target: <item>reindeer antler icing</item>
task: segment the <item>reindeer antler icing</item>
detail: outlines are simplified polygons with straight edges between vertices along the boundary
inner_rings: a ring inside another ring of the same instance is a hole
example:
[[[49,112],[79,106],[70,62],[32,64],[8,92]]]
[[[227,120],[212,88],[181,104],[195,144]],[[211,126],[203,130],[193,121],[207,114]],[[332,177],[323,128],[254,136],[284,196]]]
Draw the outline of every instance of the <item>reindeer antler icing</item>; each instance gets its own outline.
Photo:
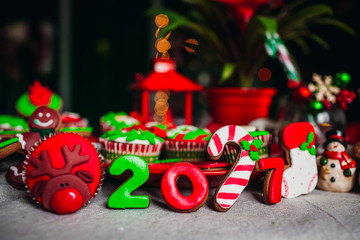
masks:
[[[51,162],[51,159],[48,151],[44,150],[40,153],[40,157],[35,157],[30,160],[31,164],[36,168],[31,171],[29,175],[32,178],[41,176],[46,175],[53,177],[64,174],[70,173],[72,169],[76,166],[86,163],[90,159],[88,155],[81,155],[81,144],[76,144],[71,152],[68,145],[62,145],[61,149],[65,162],[65,166],[62,168],[54,168]]]
[[[69,145],[66,145],[62,146],[61,150],[64,157],[66,163],[64,167],[63,168],[65,171],[70,172],[73,168],[74,167],[85,163],[89,161],[89,156],[87,155],[80,155],[81,153],[81,146],[80,144],[76,144],[71,152],[68,146]]]

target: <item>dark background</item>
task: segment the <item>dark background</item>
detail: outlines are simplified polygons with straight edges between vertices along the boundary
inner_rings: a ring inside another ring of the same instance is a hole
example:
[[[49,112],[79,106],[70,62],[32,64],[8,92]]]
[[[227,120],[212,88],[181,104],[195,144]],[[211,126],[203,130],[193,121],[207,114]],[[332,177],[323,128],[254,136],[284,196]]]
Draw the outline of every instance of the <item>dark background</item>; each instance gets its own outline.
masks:
[[[67,10],[71,17],[70,54],[71,54],[70,75],[71,91],[69,95],[70,102],[66,102],[64,110],[76,112],[89,119],[93,127],[97,128],[99,117],[110,111],[132,111],[138,99],[127,87],[134,81],[134,74],[138,72],[145,74],[151,70],[151,61],[155,55],[154,43],[155,39],[154,35],[155,31],[154,18],[146,15],[145,11],[151,7],[162,5],[172,8],[187,9],[178,1],[125,1],[107,0],[105,1],[70,1],[70,6]],[[44,85],[49,87],[56,92],[60,91],[59,72],[59,61],[60,21],[60,9],[61,1],[17,1],[1,2],[0,11],[0,114],[16,114],[14,106],[16,100],[22,93],[26,91],[34,79],[39,79]],[[345,71],[351,74],[352,78],[351,89],[356,91],[360,88],[358,59],[360,51],[359,43],[359,36],[352,37],[338,30],[323,28],[318,33],[330,42],[331,50],[327,51],[315,44],[310,43],[312,51],[310,56],[306,56],[295,46],[289,45],[290,49],[296,58],[305,82],[309,82],[313,72],[321,74],[334,74],[339,71]],[[329,1],[317,1],[329,3],[334,8],[334,17],[344,21],[359,33],[359,2],[354,0],[331,0]],[[280,66],[274,67],[272,79],[270,83],[279,89],[280,94],[285,94],[287,90],[283,73]],[[349,121],[360,121],[360,115],[358,110],[360,106],[360,101],[358,98],[350,107],[346,114]],[[26,36],[21,40],[15,41],[9,37],[9,31],[16,29],[17,23],[26,28]],[[179,57],[177,62],[179,71],[196,80],[198,73],[190,71],[183,58]],[[48,67],[44,70],[44,61],[51,61]],[[45,35],[46,29],[50,30],[50,34]],[[277,64],[269,61],[269,66]]]

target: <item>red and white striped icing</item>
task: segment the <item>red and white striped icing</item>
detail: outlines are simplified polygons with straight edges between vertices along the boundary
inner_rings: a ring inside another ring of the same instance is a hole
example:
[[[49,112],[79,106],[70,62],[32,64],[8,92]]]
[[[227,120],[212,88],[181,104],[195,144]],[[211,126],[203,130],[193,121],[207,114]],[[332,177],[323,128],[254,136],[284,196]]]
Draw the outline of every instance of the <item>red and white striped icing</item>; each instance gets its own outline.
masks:
[[[235,162],[233,167],[230,172],[225,178],[222,184],[217,190],[215,197],[215,201],[221,209],[227,210],[231,208],[247,185],[255,164],[255,162],[250,159],[249,152],[243,149],[242,148],[240,158]],[[231,143],[235,143],[241,147],[240,141],[245,140],[252,143],[253,139],[250,135],[244,128],[237,126],[233,125],[229,125],[221,128],[214,133],[209,142],[208,147],[208,154],[212,157],[217,158],[221,155],[226,144]]]

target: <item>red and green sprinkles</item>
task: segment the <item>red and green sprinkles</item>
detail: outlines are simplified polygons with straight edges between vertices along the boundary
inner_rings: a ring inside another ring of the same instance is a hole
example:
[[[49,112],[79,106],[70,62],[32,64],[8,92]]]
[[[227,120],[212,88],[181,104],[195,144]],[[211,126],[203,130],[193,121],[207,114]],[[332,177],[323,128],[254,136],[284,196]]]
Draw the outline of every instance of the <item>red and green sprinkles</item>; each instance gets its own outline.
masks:
[[[181,125],[172,130],[168,131],[167,136],[167,138],[178,141],[184,140],[191,141],[209,141],[211,136],[211,132],[207,129],[203,129],[199,128],[189,125]]]
[[[151,144],[157,144],[157,140],[159,142],[164,142],[164,140],[153,133],[150,132],[146,130],[144,131],[141,129],[137,130],[133,129],[125,133],[124,131],[118,130],[109,131],[105,133],[100,137],[109,141],[111,141],[115,140],[119,138],[125,138],[126,143],[127,142],[131,142],[136,140],[140,140],[147,141]]]
[[[116,129],[120,129],[127,128],[138,125],[140,125],[140,122],[136,119],[130,116],[129,116],[124,112],[120,112],[116,113],[114,112],[110,112],[101,117],[100,121],[116,128]]]

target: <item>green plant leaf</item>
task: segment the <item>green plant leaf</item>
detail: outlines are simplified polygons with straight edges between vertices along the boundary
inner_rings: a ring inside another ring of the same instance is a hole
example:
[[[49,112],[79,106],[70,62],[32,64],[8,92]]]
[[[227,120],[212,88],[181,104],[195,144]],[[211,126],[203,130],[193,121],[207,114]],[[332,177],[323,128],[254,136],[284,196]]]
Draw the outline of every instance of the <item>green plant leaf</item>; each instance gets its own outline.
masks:
[[[310,48],[304,39],[300,37],[297,37],[293,39],[289,39],[287,40],[292,41],[300,47],[302,51],[305,55],[309,55],[311,52]]]
[[[258,17],[256,17],[263,25],[266,31],[275,32],[277,32],[277,23],[276,18],[273,18],[260,16]]]
[[[222,84],[232,76],[234,72],[235,68],[235,63],[225,63],[224,68],[223,66],[223,71],[222,71],[220,84]]]
[[[349,34],[350,35],[355,36],[357,35],[355,31],[355,30],[345,23],[336,19],[332,18],[321,18],[319,19],[315,19],[312,24],[317,25],[327,25],[331,26],[336,27],[341,30]]]
[[[328,15],[332,15],[333,11],[332,10],[328,5],[322,4],[314,4],[309,6],[301,8],[301,9],[296,12],[291,13],[291,11],[288,15],[288,16],[283,18],[281,22],[281,26],[284,30],[284,32],[291,31],[291,29],[303,28],[305,25],[305,23],[313,21],[321,16],[328,14]]]
[[[317,35],[312,33],[310,33],[309,32],[308,37],[316,42],[323,47],[328,50],[330,50],[330,47],[328,43],[323,39]]]

